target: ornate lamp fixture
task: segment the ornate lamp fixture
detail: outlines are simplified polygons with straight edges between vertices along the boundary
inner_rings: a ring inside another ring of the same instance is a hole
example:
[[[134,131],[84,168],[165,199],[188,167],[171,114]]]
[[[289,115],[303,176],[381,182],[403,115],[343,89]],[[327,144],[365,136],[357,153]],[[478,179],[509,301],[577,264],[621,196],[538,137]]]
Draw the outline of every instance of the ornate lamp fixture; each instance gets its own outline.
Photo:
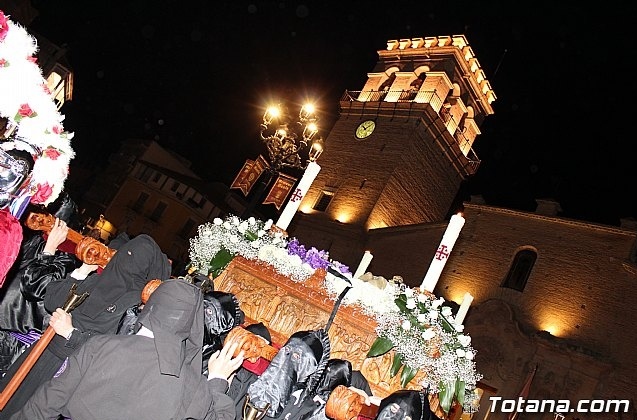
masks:
[[[323,151],[323,141],[320,137],[316,138],[318,131],[317,118],[313,104],[304,104],[299,111],[298,121],[293,122],[287,112],[280,106],[268,107],[263,116],[260,135],[267,147],[271,169],[276,172],[285,167],[300,169],[305,169],[310,161],[316,161]],[[299,152],[309,147],[307,160],[302,158]]]
[[[250,216],[257,203],[274,180],[274,184],[270,189],[262,204],[274,204],[279,210],[297,181],[295,177],[283,173],[283,169],[287,168],[305,171],[311,162],[316,161],[322,153],[324,145],[323,140],[317,135],[319,130],[317,124],[318,118],[313,105],[307,104],[301,107],[298,116],[298,120],[292,120],[286,108],[279,106],[269,107],[265,110],[260,128],[260,136],[267,148],[268,158],[260,155],[256,160],[248,160],[230,187],[241,189],[246,198],[253,185],[258,182],[258,186],[251,199],[241,215],[244,219]],[[307,158],[300,155],[307,150]]]

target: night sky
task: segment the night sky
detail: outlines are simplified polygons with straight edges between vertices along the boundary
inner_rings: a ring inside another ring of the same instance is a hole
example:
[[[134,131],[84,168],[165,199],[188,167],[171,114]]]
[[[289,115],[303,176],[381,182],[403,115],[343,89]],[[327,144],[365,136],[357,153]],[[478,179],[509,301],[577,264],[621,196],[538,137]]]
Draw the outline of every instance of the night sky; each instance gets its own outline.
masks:
[[[126,138],[151,138],[193,160],[193,169],[205,179],[230,184],[245,160],[265,151],[257,133],[264,107],[276,98],[294,107],[308,98],[314,99],[322,112],[321,133],[325,139],[338,114],[338,100],[346,89],[360,91],[388,39],[465,34],[496,94],[495,114],[487,118],[473,147],[482,161],[479,171],[462,189],[467,198],[480,193],[489,204],[533,212],[536,198],[551,198],[560,202],[564,217],[618,226],[620,218],[637,217],[634,194],[636,174],[632,100],[637,90],[635,81],[633,19],[637,14],[634,5],[583,2],[417,1],[199,1],[92,1],[44,0],[32,2],[41,14],[30,27],[58,44],[69,46],[68,58],[75,72],[74,98],[61,109],[66,116],[65,127],[76,134],[72,144],[78,155],[72,165],[104,165],[107,157]]]

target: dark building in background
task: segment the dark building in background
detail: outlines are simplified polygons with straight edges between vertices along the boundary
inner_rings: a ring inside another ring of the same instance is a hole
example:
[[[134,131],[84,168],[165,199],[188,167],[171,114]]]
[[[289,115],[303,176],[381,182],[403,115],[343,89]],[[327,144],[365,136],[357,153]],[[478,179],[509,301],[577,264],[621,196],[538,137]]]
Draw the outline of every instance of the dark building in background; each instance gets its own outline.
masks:
[[[206,183],[190,169],[190,162],[178,154],[165,149],[155,142],[131,139],[123,142],[118,152],[110,156],[109,164],[104,172],[97,175],[93,184],[82,197],[81,203],[88,228],[100,229],[102,240],[107,242],[122,231],[132,236],[142,233],[150,234],[176,264],[184,264],[188,259],[189,238],[195,236],[198,226],[219,216],[223,216],[233,210],[224,202],[228,187],[217,183]]]

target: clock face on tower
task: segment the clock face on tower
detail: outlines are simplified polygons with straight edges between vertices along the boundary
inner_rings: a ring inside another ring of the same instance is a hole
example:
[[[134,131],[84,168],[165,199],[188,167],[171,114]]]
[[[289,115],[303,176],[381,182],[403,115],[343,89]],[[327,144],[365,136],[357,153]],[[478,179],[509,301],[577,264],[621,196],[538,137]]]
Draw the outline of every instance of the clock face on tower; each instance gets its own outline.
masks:
[[[359,139],[364,139],[370,136],[373,132],[376,126],[375,121],[371,120],[367,120],[358,125],[358,126],[355,131],[355,136]]]

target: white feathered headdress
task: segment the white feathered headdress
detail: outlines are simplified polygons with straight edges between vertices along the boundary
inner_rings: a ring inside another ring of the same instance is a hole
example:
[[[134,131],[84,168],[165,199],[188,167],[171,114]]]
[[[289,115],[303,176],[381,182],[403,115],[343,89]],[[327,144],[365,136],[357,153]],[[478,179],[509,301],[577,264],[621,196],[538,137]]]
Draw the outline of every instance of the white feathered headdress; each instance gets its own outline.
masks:
[[[32,173],[16,198],[23,202],[29,200],[34,203],[49,204],[57,198],[63,189],[67,177],[70,160],[75,156],[70,144],[73,134],[65,131],[62,123],[65,117],[60,114],[48,88],[41,69],[36,62],[35,55],[38,49],[36,40],[21,26],[13,22],[0,10],[0,115],[9,121],[9,127],[14,127],[13,137],[17,140],[0,141],[0,147],[5,150],[25,150],[31,153],[35,161]]]

